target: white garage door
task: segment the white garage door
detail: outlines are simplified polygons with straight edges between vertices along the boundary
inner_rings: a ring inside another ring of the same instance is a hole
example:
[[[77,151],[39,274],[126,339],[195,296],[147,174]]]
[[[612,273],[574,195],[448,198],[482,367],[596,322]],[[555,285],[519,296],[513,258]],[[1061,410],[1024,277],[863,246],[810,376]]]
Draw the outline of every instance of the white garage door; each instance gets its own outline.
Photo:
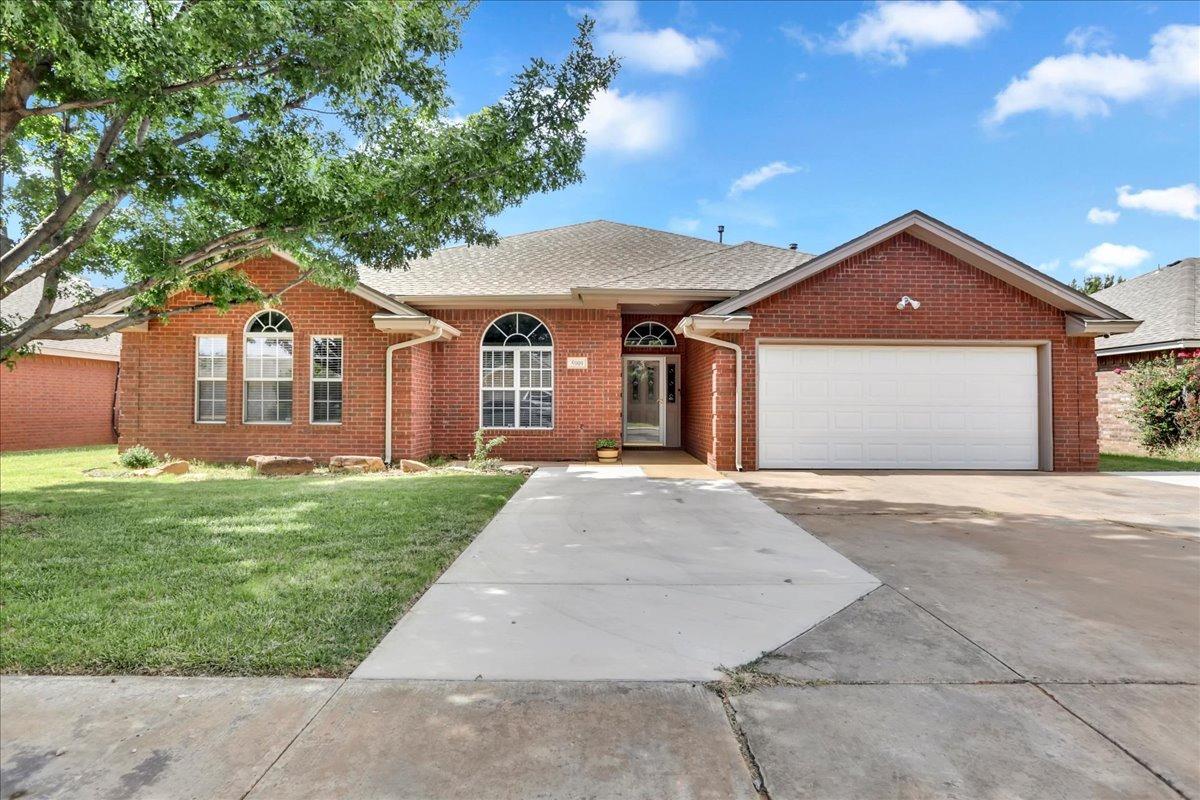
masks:
[[[758,442],[760,468],[933,469],[1036,469],[1038,465],[1038,392],[1036,347],[1017,347],[765,345],[758,348],[759,390]]]

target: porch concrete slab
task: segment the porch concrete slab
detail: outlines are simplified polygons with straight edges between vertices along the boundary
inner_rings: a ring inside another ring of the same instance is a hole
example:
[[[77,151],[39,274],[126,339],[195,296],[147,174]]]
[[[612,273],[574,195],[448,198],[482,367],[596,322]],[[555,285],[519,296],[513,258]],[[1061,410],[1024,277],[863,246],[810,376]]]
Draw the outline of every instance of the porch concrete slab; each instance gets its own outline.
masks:
[[[1042,687],[1073,713],[1095,727],[1189,797],[1200,797],[1200,685],[1061,685],[1051,684]]]
[[[879,585],[875,578],[802,530],[728,479],[649,479],[640,466],[576,465],[539,470],[356,670],[353,678],[636,680],[706,680],[720,676],[719,666],[735,667],[787,641]]]
[[[733,667],[748,661],[834,613],[875,587],[875,583],[842,583],[808,585],[743,585],[435,584],[353,673],[353,679],[396,678],[470,680],[711,680],[722,676],[719,667]]]
[[[818,797],[827,800],[896,797],[945,798],[1175,798],[1179,796],[1123,752],[1031,685],[847,685],[767,688],[732,700],[772,800]]]
[[[973,643],[888,586],[882,586],[775,651],[758,666],[761,671],[805,681],[904,683],[960,683],[1019,680],[1019,676]]]
[[[598,684],[394,682],[351,680],[249,795],[257,799],[387,798],[394,800],[589,798],[750,800],[756,795],[718,697],[699,686],[683,684],[657,685]]]
[[[0,797],[11,798],[241,798],[334,692],[342,681],[257,678],[71,677],[6,677],[0,678]]]

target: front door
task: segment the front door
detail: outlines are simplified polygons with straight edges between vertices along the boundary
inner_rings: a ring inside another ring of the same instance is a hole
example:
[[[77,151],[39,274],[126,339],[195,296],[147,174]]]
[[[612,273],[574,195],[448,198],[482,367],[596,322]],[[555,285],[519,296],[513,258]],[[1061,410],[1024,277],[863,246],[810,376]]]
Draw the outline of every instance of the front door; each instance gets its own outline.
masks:
[[[663,445],[666,439],[665,366],[665,358],[650,358],[633,357],[625,359],[624,396],[624,428],[623,437],[625,445]]]

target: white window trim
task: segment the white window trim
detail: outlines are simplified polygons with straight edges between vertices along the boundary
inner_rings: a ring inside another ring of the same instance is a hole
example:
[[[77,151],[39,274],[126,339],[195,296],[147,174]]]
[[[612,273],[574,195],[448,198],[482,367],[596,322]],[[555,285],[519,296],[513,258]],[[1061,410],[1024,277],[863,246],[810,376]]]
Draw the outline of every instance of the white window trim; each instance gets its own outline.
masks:
[[[309,394],[308,403],[310,411],[309,424],[316,426],[340,426],[344,420],[345,410],[345,373],[346,365],[344,336],[331,334],[315,334],[310,337],[309,360]],[[314,417],[315,407],[315,396],[314,387],[317,382],[326,383],[340,383],[342,387],[342,418],[335,422],[326,421],[322,422],[315,421]],[[341,367],[341,376],[336,380],[315,378],[315,342],[319,339],[336,339],[341,341],[340,355]]]
[[[534,347],[516,346],[484,346],[480,349],[479,372],[479,425],[482,430],[554,431],[557,423],[556,406],[554,348],[541,346]],[[485,352],[512,352],[514,356],[514,387],[509,389],[484,388],[482,378],[484,370],[483,358]],[[551,415],[552,425],[547,427],[537,426],[520,426],[520,395],[523,390],[532,391],[548,391],[551,396]],[[514,416],[514,426],[485,426],[483,422],[483,395],[484,391],[501,391],[513,393],[515,399]],[[548,354],[550,359],[550,387],[523,387],[521,383],[520,352],[535,352]]]
[[[228,417],[229,350],[228,343],[228,336],[224,334],[214,334],[198,333],[194,334],[193,357],[193,420],[194,424],[211,425],[227,425]],[[226,374],[224,379],[204,378],[199,377],[199,339],[222,339],[225,343]],[[226,408],[225,417],[220,420],[203,420],[199,418],[199,385],[201,381],[216,382],[221,379],[226,385]]]
[[[625,336],[622,344],[626,347],[651,350],[656,349],[666,349],[678,347],[678,341],[668,326],[656,320],[645,320],[632,326]],[[651,326],[656,325],[663,329],[670,341],[670,344],[637,344],[629,342],[629,337],[636,331],[644,326]]]
[[[242,425],[284,426],[293,424],[295,417],[295,341],[294,332],[283,333],[273,332],[261,332],[251,333],[247,331],[243,333],[242,384],[243,388],[242,401]],[[278,380],[246,379],[247,342],[250,337],[289,340],[293,342],[292,357],[292,377],[290,381],[293,387],[292,406],[292,419],[287,421],[248,421],[246,417],[248,390],[249,383],[278,383],[283,381]]]

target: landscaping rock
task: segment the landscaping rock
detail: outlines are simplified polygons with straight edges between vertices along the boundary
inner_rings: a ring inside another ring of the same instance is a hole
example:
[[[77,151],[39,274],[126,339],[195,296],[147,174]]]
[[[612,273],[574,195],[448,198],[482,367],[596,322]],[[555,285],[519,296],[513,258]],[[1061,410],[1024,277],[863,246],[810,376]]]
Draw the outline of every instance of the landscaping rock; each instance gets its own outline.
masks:
[[[373,456],[348,455],[330,457],[329,466],[331,472],[345,471],[362,472],[381,472],[385,470],[385,464],[381,458]]]
[[[506,464],[499,467],[500,472],[508,474],[518,474],[527,476],[532,474],[536,468],[530,465],[518,464]]]
[[[164,464],[156,468],[154,474],[168,474],[179,475],[188,473],[190,466],[187,461],[179,460],[175,460]]]
[[[430,471],[431,468],[427,465],[418,461],[407,459],[401,459],[399,463],[402,472],[411,473]]]
[[[247,463],[254,467],[258,474],[268,476],[309,474],[314,470],[314,464],[313,459],[306,457],[297,457],[258,455],[253,455],[247,458]]]

